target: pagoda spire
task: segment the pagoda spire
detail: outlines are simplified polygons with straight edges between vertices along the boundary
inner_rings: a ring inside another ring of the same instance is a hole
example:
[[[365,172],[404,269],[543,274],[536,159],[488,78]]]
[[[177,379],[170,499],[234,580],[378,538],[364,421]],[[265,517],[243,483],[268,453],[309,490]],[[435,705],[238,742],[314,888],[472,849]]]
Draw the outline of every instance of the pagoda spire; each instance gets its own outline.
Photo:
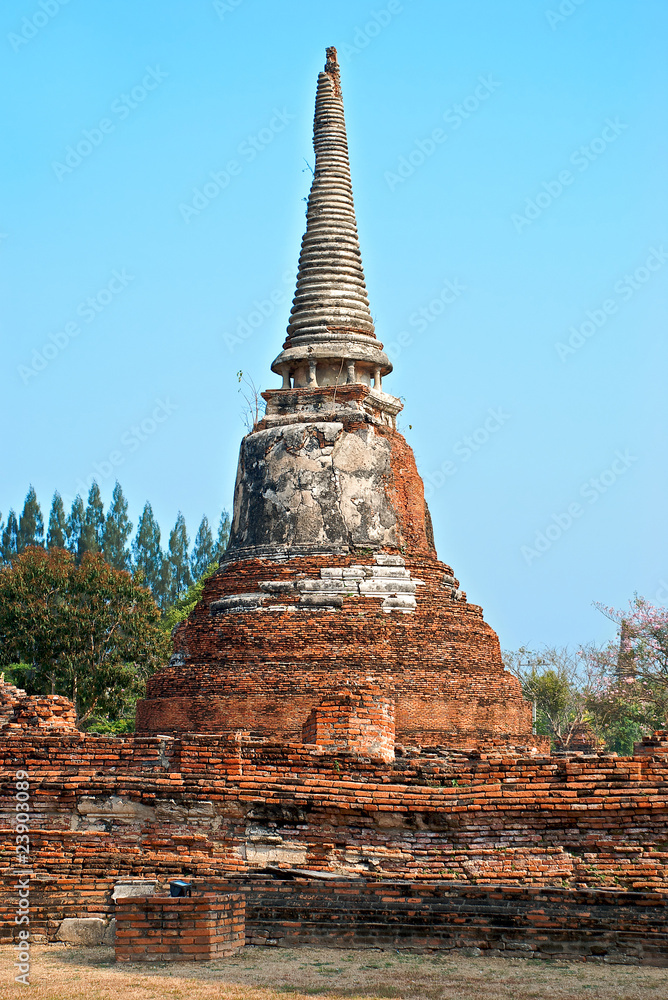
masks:
[[[347,140],[336,48],[326,49],[327,60],[324,71],[318,77],[314,122],[315,170],[307,207],[307,228],[302,241],[296,289],[283,350],[270,367],[283,377],[283,388],[334,385],[360,382],[380,388],[380,377],[392,371],[392,365],[376,339],[367,294],[357,231],[350,174]]]

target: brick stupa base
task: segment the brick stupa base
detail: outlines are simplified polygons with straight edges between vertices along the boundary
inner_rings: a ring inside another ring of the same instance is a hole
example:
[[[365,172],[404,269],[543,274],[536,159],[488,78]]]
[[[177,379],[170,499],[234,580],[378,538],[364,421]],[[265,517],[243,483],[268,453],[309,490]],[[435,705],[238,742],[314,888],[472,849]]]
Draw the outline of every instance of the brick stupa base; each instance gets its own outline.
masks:
[[[239,728],[260,735],[299,741],[310,713],[332,695],[343,696],[351,690],[378,689],[392,705],[398,742],[423,745],[460,744],[462,737],[483,741],[507,737],[509,743],[525,742],[532,732],[531,706],[523,699],[518,680],[504,670],[498,638],[476,604],[468,603],[451,568],[437,559],[421,483],[411,450],[397,432],[374,428],[389,456],[386,469],[393,472],[392,489],[401,544],[399,549],[363,547],[308,555],[278,546],[264,555],[251,556],[232,545],[218,572],[206,582],[200,603],[175,632],[172,662],[148,680],[147,698],[137,706],[137,732],[148,733],[221,732]],[[311,430],[303,427],[302,452],[311,451]],[[262,467],[268,477],[281,478],[267,458]],[[268,495],[273,487],[265,483],[259,493]],[[351,426],[349,437],[359,433]]]

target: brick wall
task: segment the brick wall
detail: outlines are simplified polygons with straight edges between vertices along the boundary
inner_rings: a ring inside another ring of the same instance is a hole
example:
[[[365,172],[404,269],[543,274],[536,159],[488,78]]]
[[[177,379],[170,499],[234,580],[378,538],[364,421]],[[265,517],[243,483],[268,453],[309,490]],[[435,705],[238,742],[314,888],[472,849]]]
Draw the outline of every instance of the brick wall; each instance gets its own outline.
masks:
[[[56,940],[60,925],[64,919],[97,918],[108,921],[114,917],[115,907],[112,897],[114,890],[114,879],[102,874],[79,872],[75,875],[59,876],[42,872],[30,877],[29,890],[29,909],[31,942],[36,943]],[[18,888],[16,869],[3,871],[0,886],[0,944],[13,943],[18,929],[14,921],[17,911]]]
[[[396,948],[412,951],[442,951],[457,948],[478,948],[485,954],[509,957],[572,958],[657,965],[668,964],[668,893],[535,886],[348,879],[320,880],[274,880],[258,876],[226,878],[192,878],[194,897],[208,893],[217,897],[235,892],[245,899],[246,943],[288,947],[305,946]],[[33,941],[55,940],[62,919],[74,917],[114,918],[132,899],[113,900],[114,879],[104,875],[94,879],[77,876],[57,878],[42,875],[31,883],[31,935]],[[15,932],[10,886],[0,884],[0,943],[11,943]],[[158,892],[165,893],[167,882],[158,883]]]
[[[413,752],[402,746],[390,764],[342,751],[332,753],[299,744],[273,743],[238,734],[186,738],[65,736],[0,739],[0,876],[10,884],[15,868],[12,821],[15,770],[25,768],[30,773],[31,859],[35,874],[59,878],[77,877],[83,885],[96,878],[211,876],[256,870],[270,864],[360,875],[374,873],[385,878],[570,886],[608,886],[633,890],[668,889],[668,759],[665,752],[629,758],[607,755],[551,757],[494,750]],[[16,892],[9,884],[7,907]]]
[[[175,898],[156,896],[117,898],[115,905],[116,930],[115,954],[117,962],[184,961],[214,960],[230,956],[245,946],[245,895],[237,892],[228,892]]]
[[[640,742],[635,744],[634,753],[635,756],[651,756],[668,754],[668,731],[662,730],[658,730],[651,736],[643,738]]]

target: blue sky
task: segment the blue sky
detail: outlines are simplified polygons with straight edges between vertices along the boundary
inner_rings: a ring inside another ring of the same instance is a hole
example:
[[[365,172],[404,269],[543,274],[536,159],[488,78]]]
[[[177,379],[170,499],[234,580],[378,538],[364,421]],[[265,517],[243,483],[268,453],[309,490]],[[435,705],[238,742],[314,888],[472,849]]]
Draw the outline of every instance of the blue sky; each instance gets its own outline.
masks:
[[[278,385],[268,367],[284,339],[308,194],[314,87],[327,44],[339,49],[357,215],[372,312],[395,367],[384,388],[406,399],[401,424],[427,486],[440,558],[452,565],[471,601],[481,604],[505,647],[607,639],[614,630],[590,602],[621,606],[636,592],[663,603],[668,600],[666,532],[666,305],[668,232],[665,194],[668,9],[661,0],[512,0],[410,0],[271,3],[267,0],[87,4],[78,0],[8,0],[0,12],[0,79],[5,96],[0,252],[2,256],[3,424],[1,511],[19,507],[33,482],[46,514],[54,488],[70,498],[96,474],[106,502],[118,476],[136,522],[145,499],[151,499],[165,535],[183,510],[192,537],[204,512],[213,520],[230,504],[244,417],[236,372],[243,370],[263,389]]]

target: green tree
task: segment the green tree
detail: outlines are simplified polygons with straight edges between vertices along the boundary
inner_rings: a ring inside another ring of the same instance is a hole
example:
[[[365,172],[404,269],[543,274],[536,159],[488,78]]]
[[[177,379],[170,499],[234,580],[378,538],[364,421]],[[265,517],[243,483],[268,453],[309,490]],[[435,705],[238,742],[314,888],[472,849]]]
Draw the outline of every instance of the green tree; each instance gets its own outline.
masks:
[[[195,540],[190,562],[193,580],[197,581],[206,571],[215,558],[216,551],[214,545],[212,533],[209,525],[208,518],[204,515],[200,524]]]
[[[124,496],[120,484],[116,481],[112,496],[112,502],[108,511],[104,527],[102,549],[104,557],[109,564],[118,570],[129,570],[131,562],[129,550],[127,545],[132,529],[132,524],[127,515],[128,503]]]
[[[54,685],[57,692],[71,697],[76,707],[78,723],[81,727],[96,714],[118,716],[127,700],[141,691],[146,679],[168,656],[168,640],[159,624],[160,613],[148,589],[137,585],[130,574],[110,567],[100,554],[85,553],[77,567],[73,554],[61,549],[46,550],[30,546],[9,565],[0,569],[0,663],[26,662],[32,665],[34,683],[45,688]]]
[[[86,506],[80,544],[80,553],[82,556],[85,552],[96,553],[102,551],[105,522],[103,503],[98,483],[94,480],[91,485]]]
[[[566,748],[587,720],[587,681],[582,675],[582,661],[578,654],[573,655],[567,648],[545,647],[543,651],[537,652],[522,647],[516,652],[504,652],[504,663],[507,669],[520,679],[523,696],[535,704],[536,722],[536,732],[541,735],[548,735],[558,745]]]
[[[3,563],[9,563],[17,553],[18,547],[18,523],[14,510],[10,509],[7,519],[7,522],[2,532],[0,548]]]
[[[175,525],[170,534],[167,558],[169,565],[169,601],[174,602],[184,593],[193,582],[188,554],[190,542],[187,533],[185,519],[179,510]]]
[[[161,537],[160,529],[152,510],[151,504],[147,500],[139,520],[136,536],[132,544],[132,550],[134,571],[151,590],[156,600],[160,602],[164,599],[163,564],[163,555],[160,543]]]
[[[47,534],[47,548],[51,549],[56,548],[66,548],[68,537],[68,524],[61,495],[55,490],[50,511]]]
[[[172,576],[171,564],[168,557],[163,554],[160,570],[159,579],[159,591],[160,595],[159,600],[160,605],[163,611],[170,606],[171,598],[171,574]]]
[[[215,555],[216,559],[220,560],[227,548],[229,540],[231,524],[229,514],[227,510],[223,510],[220,517]]]
[[[80,560],[82,553],[82,538],[84,526],[84,521],[85,511],[83,501],[80,495],[77,495],[73,501],[67,524],[67,549],[74,555],[77,560]]]
[[[33,486],[31,485],[25,499],[24,507],[19,520],[17,540],[17,552],[22,552],[29,546],[42,545],[44,537],[44,523],[40,507]]]

